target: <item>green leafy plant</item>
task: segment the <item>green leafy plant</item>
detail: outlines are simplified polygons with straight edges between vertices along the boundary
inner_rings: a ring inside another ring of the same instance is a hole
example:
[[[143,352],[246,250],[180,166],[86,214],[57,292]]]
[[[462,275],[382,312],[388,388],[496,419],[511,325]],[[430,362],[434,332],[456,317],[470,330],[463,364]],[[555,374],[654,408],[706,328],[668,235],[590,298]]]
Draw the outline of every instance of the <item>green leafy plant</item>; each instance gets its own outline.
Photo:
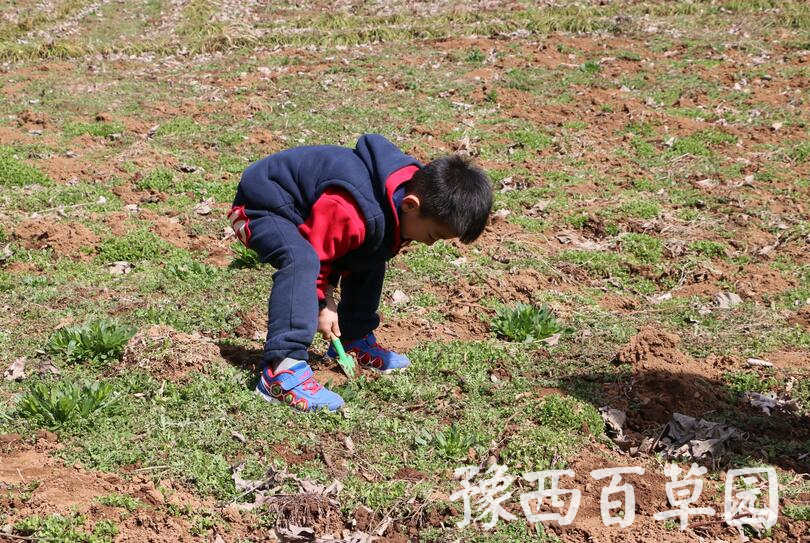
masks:
[[[59,428],[71,423],[89,420],[95,413],[113,405],[116,401],[112,387],[109,383],[92,382],[79,385],[75,383],[63,381],[58,383],[36,383],[31,385],[29,389],[22,397],[17,406],[18,413],[38,425],[53,428]]]
[[[513,307],[504,306],[498,309],[492,325],[493,331],[500,336],[516,341],[529,343],[545,339],[563,330],[553,314],[546,306],[539,308],[535,306],[520,303]]]
[[[234,243],[231,248],[235,256],[234,257],[230,264],[230,268],[257,268],[260,264],[259,255],[254,251],[246,247],[240,243]]]
[[[164,274],[169,277],[179,279],[183,281],[188,281],[192,279],[204,279],[213,277],[216,273],[216,269],[198,261],[194,260],[168,263],[164,269]]]
[[[6,146],[0,146],[0,186],[23,186],[33,184],[45,184],[49,181],[47,177],[37,169],[23,162],[16,156],[13,148]]]
[[[427,430],[423,430],[415,439],[415,443],[419,446],[429,446],[435,448],[438,453],[449,459],[457,459],[467,454],[468,450],[478,444],[480,440],[478,435],[474,432],[469,432],[464,430],[454,422],[450,426],[443,430],[432,433]]]
[[[88,533],[81,529],[85,522],[85,516],[75,513],[70,516],[56,514],[45,517],[36,515],[19,520],[13,525],[13,533],[27,540],[42,541],[55,541],[75,543],[103,543],[112,542],[118,532],[118,528],[112,521],[102,520],[95,523],[92,532]]]
[[[116,360],[119,360],[126,344],[135,333],[135,329],[110,321],[101,320],[79,327],[66,327],[55,332],[51,337],[46,349],[52,354],[64,357],[67,361],[72,363],[86,361],[103,364]]]
[[[106,506],[123,508],[131,512],[144,506],[144,503],[137,499],[129,495],[117,493],[111,493],[97,498],[99,503]]]

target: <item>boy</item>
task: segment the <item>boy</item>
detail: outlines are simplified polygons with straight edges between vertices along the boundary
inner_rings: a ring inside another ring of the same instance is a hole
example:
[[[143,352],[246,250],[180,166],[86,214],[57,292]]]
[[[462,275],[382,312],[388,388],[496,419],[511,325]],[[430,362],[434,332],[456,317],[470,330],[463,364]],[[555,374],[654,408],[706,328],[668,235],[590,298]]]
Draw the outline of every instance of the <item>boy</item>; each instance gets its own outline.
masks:
[[[490,182],[484,172],[458,156],[443,157],[424,166],[379,134],[362,135],[354,149],[335,146],[305,146],[282,151],[251,164],[242,175],[229,219],[239,240],[276,268],[268,306],[268,331],[263,357],[264,367],[255,390],[267,401],[282,401],[302,411],[322,409],[337,410],[344,404],[340,396],[317,383],[309,366],[307,350],[317,328],[326,338],[343,337],[346,351],[355,354],[359,363],[385,373],[408,367],[409,358],[378,346],[373,331],[380,323],[377,315],[386,263],[404,244],[414,241],[431,244],[440,239],[459,238],[465,244],[477,239],[485,227],[492,204]],[[334,303],[333,288],[340,282],[340,303]],[[332,347],[327,355],[335,357]]]

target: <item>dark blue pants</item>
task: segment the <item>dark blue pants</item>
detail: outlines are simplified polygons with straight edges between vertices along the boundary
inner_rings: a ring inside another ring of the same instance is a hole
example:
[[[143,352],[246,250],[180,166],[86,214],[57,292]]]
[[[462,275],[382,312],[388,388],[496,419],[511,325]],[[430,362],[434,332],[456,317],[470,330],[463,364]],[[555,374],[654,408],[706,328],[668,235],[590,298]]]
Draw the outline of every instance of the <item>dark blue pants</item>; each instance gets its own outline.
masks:
[[[312,246],[300,233],[296,224],[286,218],[273,214],[246,209],[252,234],[248,245],[259,254],[261,261],[271,264],[277,270],[273,276],[273,284],[268,303],[268,330],[263,359],[272,366],[286,357],[308,361],[308,350],[317,328],[318,304],[316,289],[316,280],[320,270],[320,261]],[[338,307],[340,334],[345,341],[363,337],[379,325],[379,318],[376,312],[379,304],[386,263],[382,262],[367,272],[353,272],[341,280],[341,297]]]

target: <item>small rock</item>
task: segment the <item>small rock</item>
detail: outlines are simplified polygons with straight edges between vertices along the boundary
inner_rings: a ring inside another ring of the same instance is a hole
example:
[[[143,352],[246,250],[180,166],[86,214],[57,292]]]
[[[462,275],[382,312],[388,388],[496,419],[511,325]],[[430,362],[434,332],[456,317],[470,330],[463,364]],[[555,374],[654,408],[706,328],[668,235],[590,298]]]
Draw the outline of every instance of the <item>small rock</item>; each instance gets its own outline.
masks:
[[[724,291],[718,293],[715,297],[716,305],[721,309],[730,309],[742,303],[740,296],[735,293]]]
[[[68,158],[74,158],[78,157],[78,154],[75,152],[71,150],[70,150],[66,152],[65,155]]]
[[[460,267],[466,264],[467,262],[467,258],[463,256],[458,258],[451,261],[451,264],[456,267]]]
[[[132,264],[126,261],[115,261],[110,264],[107,269],[108,272],[114,275],[125,275],[131,272],[135,268]]]
[[[392,295],[392,301],[394,305],[397,305],[409,302],[410,300],[409,296],[401,290],[395,290]]]
[[[494,224],[503,220],[511,214],[510,210],[505,209],[501,209],[492,214],[491,222]]]
[[[661,294],[652,296],[648,298],[651,303],[657,305],[667,300],[672,299],[672,292],[666,292]]]
[[[212,200],[206,200],[199,203],[195,206],[194,210],[197,214],[202,215],[207,215],[211,213],[212,209],[211,204]]]
[[[137,213],[139,210],[139,206],[136,204],[128,204],[125,206],[125,210],[132,213]]]
[[[199,170],[198,169],[198,168],[192,165],[187,164],[183,163],[178,166],[178,170],[184,173],[193,173]]]
[[[784,123],[782,122],[776,122],[772,124],[771,127],[774,131],[778,131],[782,128]]]
[[[108,135],[107,138],[112,141],[117,141],[121,139],[122,138],[122,134],[120,133],[112,133]]]
[[[774,365],[770,362],[765,360],[754,358],[749,358],[745,361],[748,366],[771,367]]]
[[[99,196],[98,201],[97,199],[96,204],[102,205],[107,203],[107,198],[104,196]]]

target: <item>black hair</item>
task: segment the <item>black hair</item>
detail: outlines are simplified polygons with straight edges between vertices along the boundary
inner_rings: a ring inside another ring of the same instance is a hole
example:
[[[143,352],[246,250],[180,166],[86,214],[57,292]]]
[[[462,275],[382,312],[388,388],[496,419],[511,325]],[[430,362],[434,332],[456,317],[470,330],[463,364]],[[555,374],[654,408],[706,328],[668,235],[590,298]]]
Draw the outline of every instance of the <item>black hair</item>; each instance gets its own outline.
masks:
[[[420,214],[437,220],[450,227],[462,243],[469,244],[480,236],[486,226],[493,202],[491,184],[485,172],[458,154],[435,159],[415,173],[409,185],[409,190],[420,198]]]

